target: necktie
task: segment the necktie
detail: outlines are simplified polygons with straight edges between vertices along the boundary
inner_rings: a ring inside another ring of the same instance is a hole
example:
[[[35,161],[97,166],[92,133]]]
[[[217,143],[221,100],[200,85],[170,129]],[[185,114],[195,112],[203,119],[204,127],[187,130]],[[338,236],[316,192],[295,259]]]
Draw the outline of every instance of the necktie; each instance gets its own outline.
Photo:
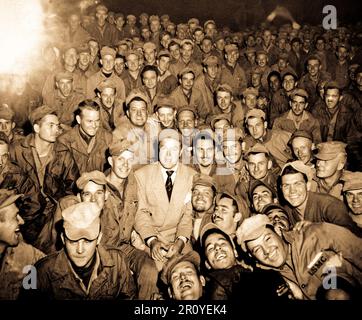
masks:
[[[167,175],[167,179],[165,185],[165,186],[169,201],[170,201],[172,193],[173,185],[172,186],[172,181],[171,177],[174,172],[173,170],[168,170],[170,171],[166,171]]]

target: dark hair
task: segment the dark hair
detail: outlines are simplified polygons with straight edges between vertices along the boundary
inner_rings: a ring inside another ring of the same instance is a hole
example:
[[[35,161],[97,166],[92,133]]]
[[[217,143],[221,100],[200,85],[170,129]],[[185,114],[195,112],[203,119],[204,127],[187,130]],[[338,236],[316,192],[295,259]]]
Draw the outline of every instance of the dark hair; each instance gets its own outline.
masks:
[[[144,74],[145,73],[149,71],[152,71],[156,73],[156,76],[160,75],[159,74],[158,68],[156,66],[150,65],[146,65],[142,70],[140,75],[143,82],[143,78]]]
[[[126,60],[125,56],[118,53],[117,53],[115,57],[115,59],[119,58],[123,59],[124,62],[126,62]]]
[[[298,78],[294,73],[290,72],[285,72],[287,73],[283,74],[282,79],[284,80],[285,77],[289,75],[290,76],[292,76],[295,82],[298,81]]]
[[[297,170],[291,166],[287,166],[287,168],[286,166],[282,172],[281,171],[280,177],[280,181],[281,183],[281,178],[286,175],[291,174],[295,174],[299,173],[302,174],[303,178],[306,183],[308,182],[308,178],[307,175]]]
[[[232,200],[232,206],[235,206],[236,210],[236,212],[235,213],[239,211],[239,207],[237,201],[233,198],[227,194],[226,193],[222,193],[219,199],[220,202],[221,199],[225,199],[224,198]]]
[[[173,40],[169,43],[168,48],[169,51],[171,49],[169,48],[175,45],[177,45],[180,49],[180,44],[177,42]]]
[[[267,81],[269,84],[271,77],[276,76],[281,84],[282,80],[281,79],[280,73],[276,71],[271,71],[273,72],[270,72],[267,78]]]

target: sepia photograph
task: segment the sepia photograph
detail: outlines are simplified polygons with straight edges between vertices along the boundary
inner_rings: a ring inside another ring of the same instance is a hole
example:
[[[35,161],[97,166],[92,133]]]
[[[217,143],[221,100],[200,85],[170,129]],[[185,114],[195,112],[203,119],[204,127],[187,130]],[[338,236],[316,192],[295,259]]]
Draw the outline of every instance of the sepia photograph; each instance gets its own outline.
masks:
[[[123,307],[123,317],[138,319],[180,317],[194,319],[204,316],[229,319],[248,304],[294,306],[297,300],[305,306],[330,300],[362,302],[362,3],[348,0],[173,0],[0,0],[0,307],[11,302],[32,306],[90,300],[85,306],[95,308],[95,300],[107,301]]]

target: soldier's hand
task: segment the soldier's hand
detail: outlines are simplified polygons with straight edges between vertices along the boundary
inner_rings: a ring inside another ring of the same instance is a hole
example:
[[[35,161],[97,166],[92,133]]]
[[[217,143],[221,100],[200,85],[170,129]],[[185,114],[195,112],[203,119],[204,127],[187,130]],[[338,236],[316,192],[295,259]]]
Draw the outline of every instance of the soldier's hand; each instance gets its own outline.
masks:
[[[173,244],[170,247],[167,253],[166,257],[169,258],[170,258],[176,254],[181,252],[184,247],[184,243],[181,239],[177,239],[177,241]]]
[[[151,242],[150,247],[151,257],[155,260],[159,261],[163,261],[165,258],[165,254],[167,253],[168,249],[168,245],[167,245],[160,241],[156,239],[155,239]]]

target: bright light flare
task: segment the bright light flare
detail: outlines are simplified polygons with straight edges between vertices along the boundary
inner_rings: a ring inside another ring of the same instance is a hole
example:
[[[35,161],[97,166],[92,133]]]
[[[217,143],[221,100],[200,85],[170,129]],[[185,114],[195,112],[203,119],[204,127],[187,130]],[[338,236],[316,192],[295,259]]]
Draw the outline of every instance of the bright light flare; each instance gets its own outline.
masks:
[[[0,58],[0,74],[8,74],[23,73],[29,71],[39,55],[41,48],[41,42],[43,38],[43,10],[41,4],[41,0],[1,0],[0,9],[0,37],[1,41]]]

